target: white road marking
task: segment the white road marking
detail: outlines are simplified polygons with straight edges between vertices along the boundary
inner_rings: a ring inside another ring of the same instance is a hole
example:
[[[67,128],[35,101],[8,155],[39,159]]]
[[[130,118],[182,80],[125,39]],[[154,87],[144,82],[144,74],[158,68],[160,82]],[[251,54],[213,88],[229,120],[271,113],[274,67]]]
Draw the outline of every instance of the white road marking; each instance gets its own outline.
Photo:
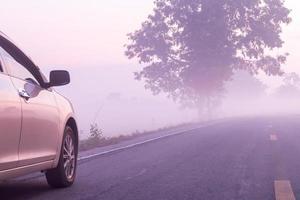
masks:
[[[78,159],[79,161],[89,159],[95,157],[96,157],[107,154],[118,151],[131,148],[136,146],[144,144],[161,139],[177,135],[183,134],[190,131],[197,130],[197,129],[205,127],[210,125],[212,124],[207,124],[209,125],[203,125],[196,128],[194,128],[182,131],[176,131],[172,133],[161,136],[146,140],[132,144],[121,147],[116,148],[109,150],[101,152],[86,156],[79,157]]]
[[[290,181],[286,180],[276,180],[274,183],[275,192],[275,196],[276,200],[296,200],[295,196],[294,195]]]
[[[275,134],[271,134],[270,136],[270,140],[273,141],[277,141],[278,139],[277,135]]]
[[[144,169],[142,170],[137,174],[136,175],[127,177],[125,180],[129,180],[135,178],[144,174],[147,172],[147,169]]]

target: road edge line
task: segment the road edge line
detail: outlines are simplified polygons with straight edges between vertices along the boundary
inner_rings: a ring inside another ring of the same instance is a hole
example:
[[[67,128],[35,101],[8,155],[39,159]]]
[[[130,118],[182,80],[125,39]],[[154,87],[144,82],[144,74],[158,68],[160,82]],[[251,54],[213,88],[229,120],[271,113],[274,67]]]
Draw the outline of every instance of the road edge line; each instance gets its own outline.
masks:
[[[200,128],[208,127],[209,126],[214,124],[210,124],[208,125],[202,125],[196,128],[188,129],[190,130],[179,131],[161,136],[150,139],[135,143],[121,147],[116,148],[109,150],[97,153],[86,156],[79,157],[78,160],[79,161],[81,161],[96,157],[104,155],[115,152],[131,148],[148,143],[158,140],[163,139],[169,137],[178,135],[183,134],[190,131],[196,130]]]

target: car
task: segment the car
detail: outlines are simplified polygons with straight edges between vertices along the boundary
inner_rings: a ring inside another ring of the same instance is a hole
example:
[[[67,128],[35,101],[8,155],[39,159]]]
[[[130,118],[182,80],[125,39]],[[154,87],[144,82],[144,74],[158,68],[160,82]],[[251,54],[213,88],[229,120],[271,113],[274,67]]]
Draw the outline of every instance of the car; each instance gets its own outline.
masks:
[[[46,178],[49,185],[55,188],[61,188],[71,186],[74,182],[76,174],[78,151],[78,131],[76,119],[72,105],[68,100],[53,89],[53,87],[69,84],[70,80],[69,72],[64,70],[55,70],[50,72],[49,82],[45,77],[40,70],[28,56],[22,51],[4,34],[0,31],[0,180],[2,181],[40,171],[45,173]]]

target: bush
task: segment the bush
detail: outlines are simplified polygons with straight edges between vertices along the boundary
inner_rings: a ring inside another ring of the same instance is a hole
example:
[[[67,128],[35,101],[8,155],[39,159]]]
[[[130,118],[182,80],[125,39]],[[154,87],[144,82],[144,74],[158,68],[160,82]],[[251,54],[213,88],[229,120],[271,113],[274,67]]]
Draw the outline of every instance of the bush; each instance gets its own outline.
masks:
[[[97,123],[93,123],[95,124],[91,124],[90,127],[90,134],[89,139],[94,140],[101,140],[103,136],[103,133],[101,129],[99,128]]]

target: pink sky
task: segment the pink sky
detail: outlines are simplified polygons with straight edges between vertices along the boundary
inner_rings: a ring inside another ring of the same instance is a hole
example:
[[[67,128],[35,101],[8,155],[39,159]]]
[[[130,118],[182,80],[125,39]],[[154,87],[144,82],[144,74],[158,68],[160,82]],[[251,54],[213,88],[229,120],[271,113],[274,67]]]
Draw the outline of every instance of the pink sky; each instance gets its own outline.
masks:
[[[54,0],[48,1],[28,0],[24,1],[14,0],[5,0],[1,2],[0,24],[1,30],[11,37],[18,44],[41,66],[57,65],[76,66],[96,65],[100,63],[110,64],[121,64],[129,62],[123,55],[124,48],[123,47],[126,41],[126,34],[137,28],[142,21],[147,15],[151,11],[152,5],[151,1],[131,0],[127,1],[113,0],[108,1],[90,0]]]

